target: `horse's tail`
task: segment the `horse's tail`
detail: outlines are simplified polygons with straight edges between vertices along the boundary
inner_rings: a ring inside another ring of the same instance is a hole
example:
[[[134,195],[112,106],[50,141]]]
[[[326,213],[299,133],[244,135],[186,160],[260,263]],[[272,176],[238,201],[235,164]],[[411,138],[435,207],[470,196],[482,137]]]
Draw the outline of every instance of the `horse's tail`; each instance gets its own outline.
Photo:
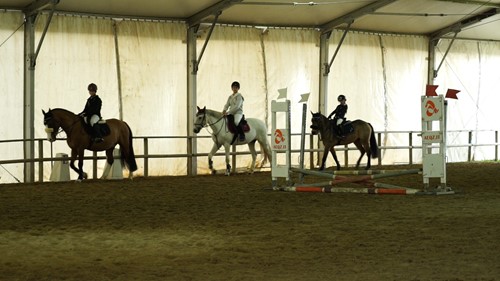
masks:
[[[259,140],[259,144],[261,148],[262,152],[262,154],[264,157],[263,161],[269,161],[270,164],[272,160],[271,148],[268,141],[266,137],[264,141]]]
[[[134,172],[138,169],[135,157],[133,146],[133,135],[131,130],[127,123],[125,123],[129,132],[127,154],[123,148],[121,151],[121,156],[122,164],[126,164],[127,167],[130,172]]]
[[[377,158],[378,156],[378,147],[375,135],[374,130],[371,124],[369,123],[368,123],[371,129],[370,142],[371,157],[373,158]]]
[[[267,133],[267,129],[264,123],[260,120],[258,120],[262,123],[262,127],[259,131],[257,129],[256,138],[259,143],[263,157],[263,161],[269,161],[270,164],[272,160],[272,151],[268,140]]]

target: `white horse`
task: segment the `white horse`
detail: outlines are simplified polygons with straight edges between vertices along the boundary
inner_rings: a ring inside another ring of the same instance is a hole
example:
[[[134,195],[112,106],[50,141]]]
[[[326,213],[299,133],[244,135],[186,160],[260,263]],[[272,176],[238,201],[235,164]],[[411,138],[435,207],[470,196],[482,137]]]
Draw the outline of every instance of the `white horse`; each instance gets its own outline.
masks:
[[[214,144],[208,156],[209,168],[214,175],[216,171],[213,168],[213,163],[212,158],[219,149],[223,145],[225,149],[226,169],[225,175],[230,175],[231,169],[229,154],[232,140],[234,135],[229,130],[227,124],[227,118],[220,112],[204,108],[197,107],[198,110],[196,115],[193,129],[194,133],[199,133],[203,127],[210,127]],[[250,127],[249,132],[245,132],[245,141],[239,141],[237,137],[234,144],[239,145],[248,144],[248,146],[252,156],[252,163],[250,169],[250,173],[254,172],[257,153],[255,149],[255,142],[258,141],[262,151],[263,158],[260,164],[261,168],[267,160],[271,161],[271,151],[267,136],[267,129],[265,123],[259,119],[251,118],[245,119]]]

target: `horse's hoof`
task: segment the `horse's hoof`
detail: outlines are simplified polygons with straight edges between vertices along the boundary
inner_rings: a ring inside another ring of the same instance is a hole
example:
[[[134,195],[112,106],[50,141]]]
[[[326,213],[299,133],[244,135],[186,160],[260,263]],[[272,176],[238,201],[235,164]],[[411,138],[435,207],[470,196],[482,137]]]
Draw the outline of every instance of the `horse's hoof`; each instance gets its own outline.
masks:
[[[83,175],[83,179],[87,179],[88,177],[87,173],[84,172]]]
[[[217,174],[216,173],[216,170],[212,170],[211,173],[213,175]]]

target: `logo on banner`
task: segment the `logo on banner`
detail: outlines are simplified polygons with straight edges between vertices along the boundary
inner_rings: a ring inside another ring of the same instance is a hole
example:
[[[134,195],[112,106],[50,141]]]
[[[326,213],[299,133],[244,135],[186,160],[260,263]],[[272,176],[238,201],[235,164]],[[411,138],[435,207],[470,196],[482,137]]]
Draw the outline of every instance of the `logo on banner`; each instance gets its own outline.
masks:
[[[435,104],[432,100],[428,100],[425,105],[426,111],[426,115],[429,117],[433,116],[433,115],[438,113],[439,111]]]
[[[287,141],[286,143],[287,130],[281,129],[276,129],[274,133],[274,139],[272,143],[272,149],[275,150],[287,150]]]

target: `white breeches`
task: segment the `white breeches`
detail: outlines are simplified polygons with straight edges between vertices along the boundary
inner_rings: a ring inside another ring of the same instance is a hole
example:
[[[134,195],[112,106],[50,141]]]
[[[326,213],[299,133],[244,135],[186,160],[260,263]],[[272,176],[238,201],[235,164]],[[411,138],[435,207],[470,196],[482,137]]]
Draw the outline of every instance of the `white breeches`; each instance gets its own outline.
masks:
[[[338,126],[342,124],[343,120],[344,119],[339,119],[341,118],[337,119],[336,124]]]
[[[90,118],[88,117],[85,118],[86,123],[90,125],[92,127],[94,127],[92,126],[100,120],[100,119],[98,115],[92,115]]]
[[[234,117],[234,122],[236,126],[238,126],[242,118],[242,114],[238,113],[237,113],[233,115]]]

